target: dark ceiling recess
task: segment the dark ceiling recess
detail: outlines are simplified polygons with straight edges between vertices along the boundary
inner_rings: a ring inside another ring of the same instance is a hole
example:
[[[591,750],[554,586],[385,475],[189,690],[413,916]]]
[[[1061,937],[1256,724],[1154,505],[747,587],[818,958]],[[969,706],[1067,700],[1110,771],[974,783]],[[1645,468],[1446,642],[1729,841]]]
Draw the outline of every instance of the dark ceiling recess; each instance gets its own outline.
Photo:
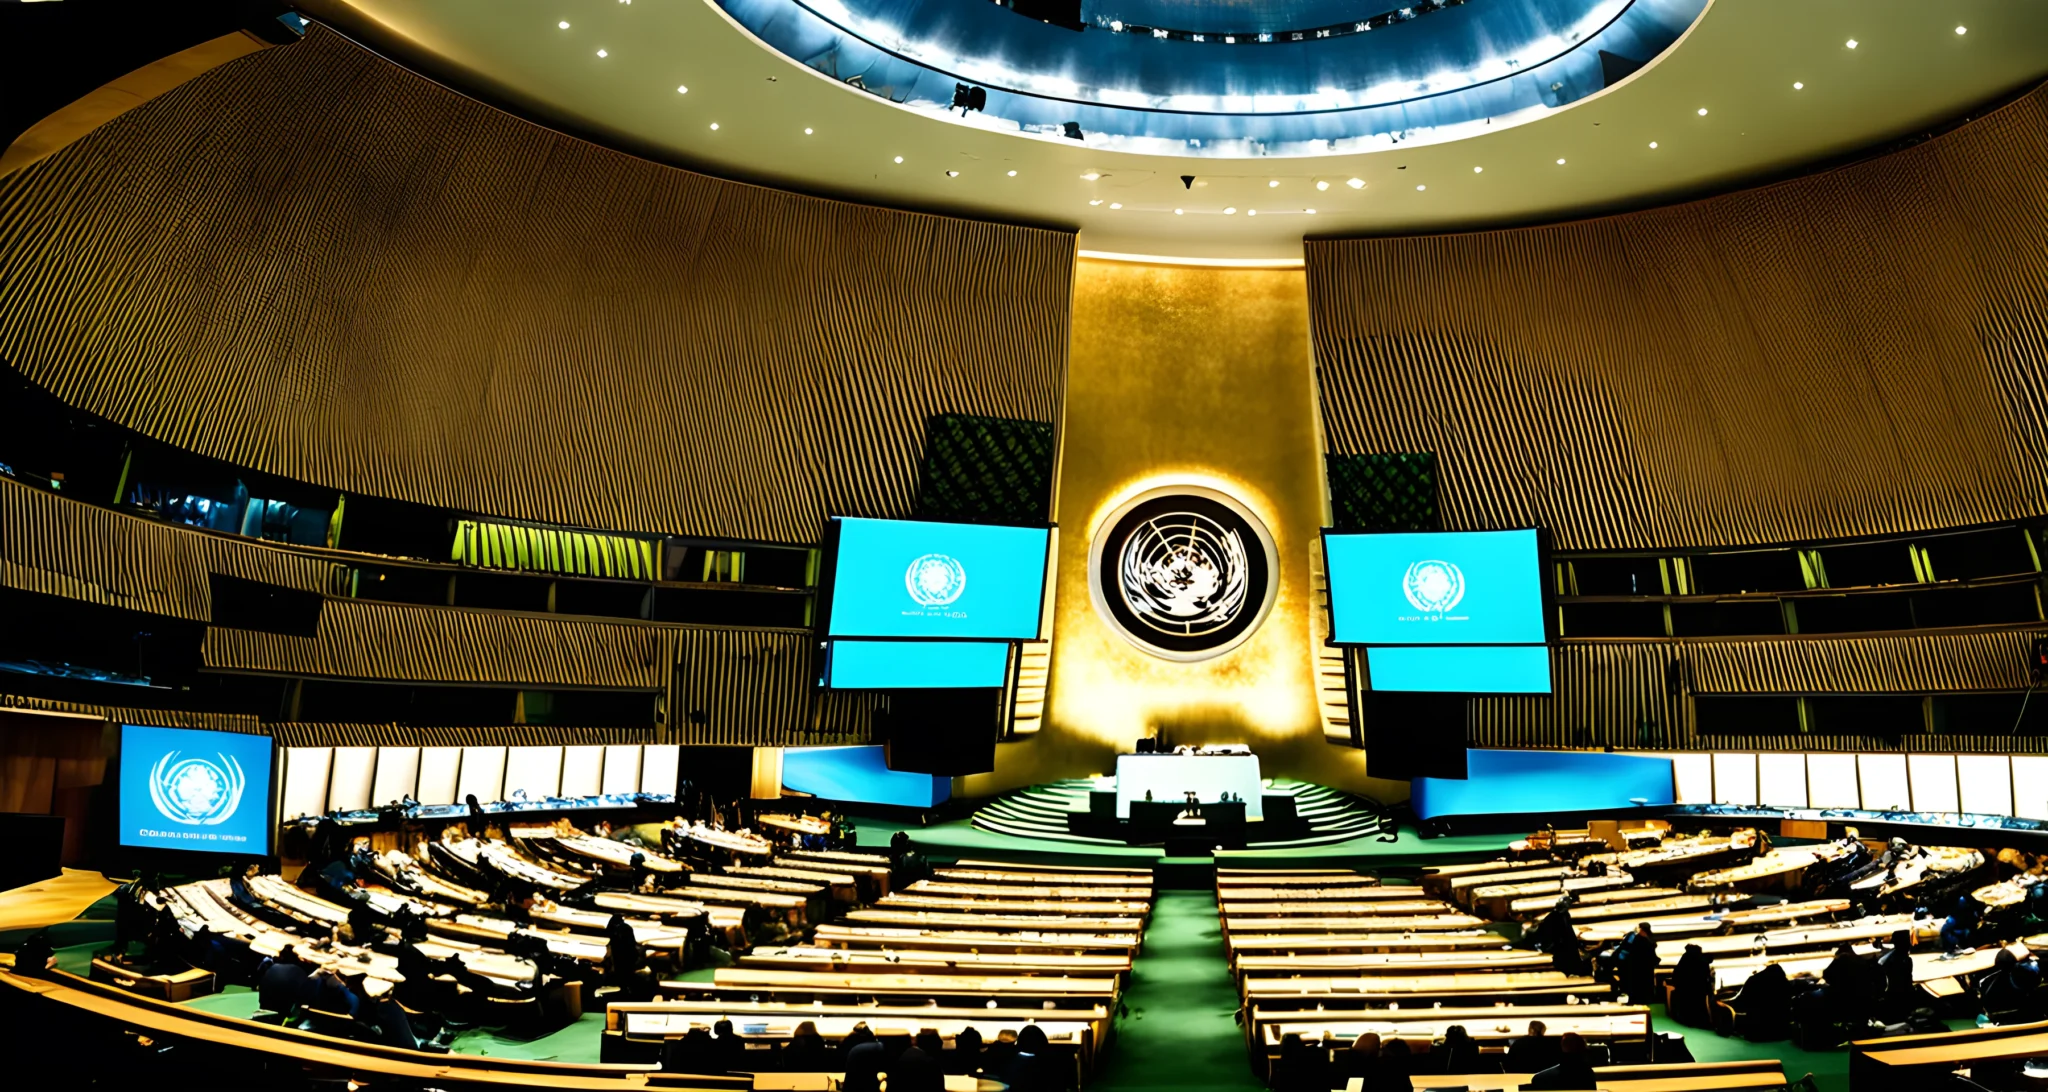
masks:
[[[1082,21],[1080,0],[996,0],[1000,5],[1009,8],[1018,14],[1046,23],[1077,31],[1083,30],[1086,24]]]
[[[248,0],[66,0],[60,3],[0,3],[0,148],[5,146],[40,119],[118,77],[194,45],[245,28],[273,42],[290,41],[291,35],[275,20],[289,5]]]

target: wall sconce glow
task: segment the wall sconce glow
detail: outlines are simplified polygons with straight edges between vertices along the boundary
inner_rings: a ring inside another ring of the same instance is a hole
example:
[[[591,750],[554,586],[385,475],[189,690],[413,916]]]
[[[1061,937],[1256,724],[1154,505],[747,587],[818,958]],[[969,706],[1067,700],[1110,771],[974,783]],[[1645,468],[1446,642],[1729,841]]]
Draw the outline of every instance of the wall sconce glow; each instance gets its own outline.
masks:
[[[1555,161],[1558,166],[1566,165],[1566,159],[1560,158]]]
[[[1959,24],[1955,29],[1955,33],[1958,35],[1963,35],[1967,33],[1967,27]]]
[[[1018,173],[1016,170],[1012,169],[1007,172],[1007,177],[1016,177]]]
[[[1647,145],[1651,149],[1656,149],[1660,146],[1657,141],[1652,141]]]
[[[1427,188],[1426,185],[1419,184],[1414,188],[1419,192],[1426,191]]]

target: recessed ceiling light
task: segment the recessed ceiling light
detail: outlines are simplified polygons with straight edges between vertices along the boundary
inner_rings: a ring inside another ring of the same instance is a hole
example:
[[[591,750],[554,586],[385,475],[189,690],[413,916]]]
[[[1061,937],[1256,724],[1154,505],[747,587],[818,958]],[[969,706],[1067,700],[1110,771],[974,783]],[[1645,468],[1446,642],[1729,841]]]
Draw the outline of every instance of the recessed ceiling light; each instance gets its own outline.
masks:
[[[1796,90],[1803,90],[1804,84],[1800,81],[1795,81],[1792,87]]]
[[[709,126],[710,129],[714,131],[718,130],[720,127],[719,123],[715,122],[711,122]]]
[[[1100,172],[1092,170],[1081,175],[1082,179],[1091,181],[1098,180],[1101,176]]]
[[[1247,216],[1257,216],[1257,209],[1251,209],[1247,211]]]
[[[1173,211],[1176,216],[1184,215],[1184,210],[1180,208],[1175,208]]]
[[[1651,149],[1657,149],[1659,145],[1657,141],[1652,141],[1647,145]]]
[[[1415,188],[1418,192],[1425,191],[1427,189],[1426,185],[1422,185],[1418,184]]]
[[[1967,33],[1967,27],[1962,25],[1955,26],[1955,33],[1958,35],[1963,35]]]
[[[1319,191],[1327,191],[1329,187],[1329,182],[1326,180],[1320,180],[1316,182],[1315,187]]]
[[[1096,206],[1103,204],[1102,199],[1093,199],[1089,201],[1089,205]]]
[[[1007,171],[1007,177],[1016,177],[1018,173],[1015,169]]]
[[[811,127],[806,127],[803,131],[805,135],[813,135],[814,131]]]
[[[608,57],[608,52],[604,49],[600,49],[596,52],[596,56],[601,59]]]
[[[1269,180],[1268,184],[1269,188],[1276,188],[1280,184],[1278,180]]]
[[[1697,110],[1698,116],[1708,116],[1708,108],[1702,107]]]
[[[1356,177],[1352,177],[1345,182],[1347,186],[1355,190],[1363,188],[1366,184],[1363,179]]]
[[[570,23],[567,21],[562,21],[558,22],[558,29],[566,30],[570,28]]]
[[[946,177],[951,178],[958,177],[959,173],[957,170],[947,170],[945,173]]]
[[[901,164],[904,162],[904,158],[901,156],[897,156],[893,158],[893,162],[897,164]]]
[[[1855,39],[1852,38],[1847,40],[1846,44],[1846,48],[1851,49],[1856,49],[1860,43]]]
[[[1223,210],[1225,215],[1234,215],[1238,210],[1234,207],[1227,207]]]
[[[688,94],[689,88],[685,85],[679,85],[676,90],[680,94]]]
[[[1123,207],[1121,203],[1117,202],[1112,202],[1109,207],[1113,210],[1117,210]]]
[[[1567,161],[1563,158],[1560,158],[1555,161],[1557,165],[1565,165]]]
[[[1473,173],[1477,174],[1479,173],[1483,173],[1483,167],[1479,166],[1475,166],[1473,169]]]
[[[1313,208],[1308,208],[1304,210],[1306,214],[1312,215],[1316,214],[1317,210]]]

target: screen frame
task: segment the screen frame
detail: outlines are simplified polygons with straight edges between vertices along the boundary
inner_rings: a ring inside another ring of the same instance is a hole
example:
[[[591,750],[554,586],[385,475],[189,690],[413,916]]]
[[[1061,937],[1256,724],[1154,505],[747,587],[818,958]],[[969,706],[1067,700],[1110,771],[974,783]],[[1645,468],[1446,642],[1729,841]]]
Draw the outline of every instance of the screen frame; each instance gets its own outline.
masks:
[[[1559,639],[1554,572],[1553,544],[1547,529],[1541,526],[1526,525],[1510,527],[1430,531],[1342,531],[1329,527],[1320,528],[1319,539],[1322,550],[1324,585],[1322,605],[1327,623],[1324,646],[1338,648],[1400,647],[1417,648],[1450,647],[1533,647],[1532,642],[1458,642],[1454,644],[1368,641],[1341,641],[1337,639],[1334,606],[1334,585],[1328,547],[1330,537],[1359,537],[1398,534],[1461,534],[1529,531],[1535,534],[1538,572],[1538,587],[1543,623],[1543,647],[1554,647]]]
[[[1016,644],[1045,640],[1047,606],[1050,597],[1059,526],[1056,522],[1017,523],[993,520],[979,521],[913,519],[835,514],[827,516],[819,541],[820,561],[819,579],[815,595],[812,631],[822,657],[824,644],[834,640],[877,640],[913,642],[943,642]],[[1045,554],[1042,563],[1035,629],[1032,636],[997,637],[906,636],[869,634],[833,634],[830,629],[842,529],[847,518],[882,522],[1042,530],[1046,532]],[[824,673],[821,663],[819,674],[822,681]]]
[[[1361,649],[1356,668],[1363,693],[1424,694],[1471,698],[1482,697],[1556,698],[1557,694],[1557,673],[1549,654],[1556,646],[1546,643],[1541,645],[1531,644],[1443,645],[1385,645],[1351,646]],[[1505,648],[1541,650],[1549,689],[1542,691],[1510,690],[1443,690],[1379,689],[1373,686],[1369,652],[1373,649],[1432,649],[1453,649],[1476,648]]]
[[[1004,649],[1003,682],[995,687],[970,687],[966,689],[1011,689],[1016,681],[1020,658],[1016,641],[922,639],[918,640],[871,638],[830,638],[821,642],[819,647],[820,665],[818,685],[821,690],[842,693],[874,693],[885,694],[911,690],[944,689],[958,689],[962,687],[847,687],[834,684],[832,659],[838,646],[844,644],[922,644],[1001,645]]]
[[[197,860],[232,862],[275,859],[280,831],[277,814],[283,788],[282,767],[284,749],[271,732],[238,732],[217,728],[196,728],[184,725],[149,724],[109,718],[115,728],[113,753],[107,758],[111,776],[103,779],[101,789],[112,787],[105,804],[112,816],[101,845],[109,855],[120,861],[173,870]],[[122,772],[128,748],[127,729],[131,727],[211,732],[264,739],[269,751],[268,790],[264,798],[263,836],[260,852],[255,845],[242,849],[177,848],[166,846],[130,844],[122,840],[123,824],[121,797],[124,786]]]

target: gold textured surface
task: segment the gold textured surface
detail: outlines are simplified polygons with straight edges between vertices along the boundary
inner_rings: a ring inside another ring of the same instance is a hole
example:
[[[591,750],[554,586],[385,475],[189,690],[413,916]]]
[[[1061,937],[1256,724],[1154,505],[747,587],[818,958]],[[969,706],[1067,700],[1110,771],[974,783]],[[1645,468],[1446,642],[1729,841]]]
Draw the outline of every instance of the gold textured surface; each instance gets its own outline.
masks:
[[[1046,727],[1032,739],[1000,746],[994,775],[967,779],[967,795],[1112,769],[1115,755],[1155,728],[1177,743],[1247,741],[1260,753],[1266,772],[1346,787],[1364,787],[1362,755],[1323,742],[1309,649],[1309,553],[1323,518],[1303,272],[1297,271],[1200,269],[1083,260],[1077,263],[1069,376],[1057,511],[1061,527]],[[1278,591],[1271,613],[1245,643],[1219,657],[1190,664],[1159,659],[1131,645],[1095,611],[1088,589],[1087,551],[1097,525],[1119,502],[1146,488],[1175,482],[1206,485],[1237,497],[1266,523],[1278,549]]]

